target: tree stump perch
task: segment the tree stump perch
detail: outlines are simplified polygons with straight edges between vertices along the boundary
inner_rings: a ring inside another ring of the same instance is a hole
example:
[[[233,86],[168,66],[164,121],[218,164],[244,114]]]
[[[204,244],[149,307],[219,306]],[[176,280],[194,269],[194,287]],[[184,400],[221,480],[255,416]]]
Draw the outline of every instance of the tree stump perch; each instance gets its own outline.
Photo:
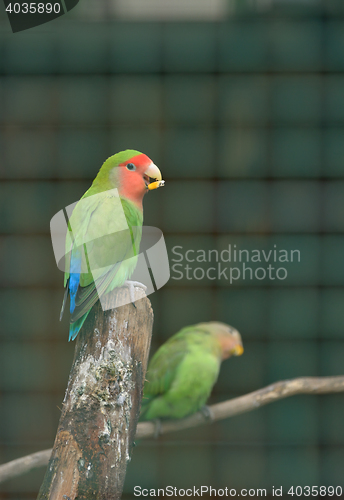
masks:
[[[153,321],[153,312],[149,301],[141,289],[135,288],[136,300],[136,308],[130,303],[121,307],[104,311],[98,301],[90,313],[76,340],[75,352],[54,446],[45,476],[37,500],[75,500],[89,500],[93,498],[98,500],[119,499],[122,492],[127,465],[135,435],[140,409],[143,387],[148,359]],[[108,294],[109,305],[115,293],[120,300],[125,293],[129,302],[128,289],[122,288]]]

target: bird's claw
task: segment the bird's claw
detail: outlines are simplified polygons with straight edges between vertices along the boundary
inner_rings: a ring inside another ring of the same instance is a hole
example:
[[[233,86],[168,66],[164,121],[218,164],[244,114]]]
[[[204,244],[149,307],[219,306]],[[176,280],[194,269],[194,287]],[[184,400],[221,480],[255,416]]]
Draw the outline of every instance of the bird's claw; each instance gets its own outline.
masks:
[[[134,307],[136,308],[135,301],[135,287],[138,287],[146,291],[147,287],[143,284],[137,281],[133,281],[127,280],[122,285],[127,287],[129,292],[130,300]]]
[[[201,414],[202,413],[206,420],[213,421],[215,420],[214,415],[210,407],[206,405],[204,405],[200,410]]]

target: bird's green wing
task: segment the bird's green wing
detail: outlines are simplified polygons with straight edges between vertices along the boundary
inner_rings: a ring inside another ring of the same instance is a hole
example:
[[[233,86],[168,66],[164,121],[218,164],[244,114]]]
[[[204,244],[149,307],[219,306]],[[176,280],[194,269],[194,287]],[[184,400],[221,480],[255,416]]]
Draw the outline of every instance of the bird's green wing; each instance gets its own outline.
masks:
[[[95,303],[102,294],[122,285],[125,280],[129,278],[136,265],[142,231],[142,213],[135,205],[128,200],[124,200],[112,195],[111,190],[97,195],[84,198],[76,205],[69,222],[72,232],[67,239],[66,246],[72,244],[73,248],[72,255],[76,248],[81,249],[82,257],[82,267],[79,285],[75,300],[75,308],[70,320],[74,322],[86,313]],[[69,267],[66,272],[65,283],[68,279]]]
[[[70,274],[70,270],[72,251],[76,246],[82,246],[85,234],[87,233],[91,217],[94,211],[98,209],[101,203],[101,198],[97,196],[84,197],[87,193],[87,192],[75,206],[72,213],[69,218],[68,223],[68,229],[66,237],[65,250],[66,255],[64,281],[64,286],[66,286]]]
[[[144,387],[141,415],[142,420],[148,420],[154,418],[181,418],[198,410],[205,403],[218,376],[220,364],[218,341],[202,328],[192,326],[183,329],[167,341],[154,355],[149,365],[146,377],[147,381]]]
[[[150,362],[146,376],[148,383],[145,383],[143,404],[145,404],[151,399],[159,395],[166,393],[170,388],[175,378],[178,367],[181,363],[188,352],[188,344],[185,338],[180,338],[173,337],[169,341],[162,345],[152,358]]]
[[[176,376],[177,369],[189,352],[192,345],[200,344],[203,346],[205,339],[203,330],[197,328],[193,325],[184,328],[174,335],[156,351],[149,364],[146,378],[148,382],[144,388],[144,393],[145,397],[150,398],[166,393],[170,388]],[[210,342],[210,349],[213,347]]]

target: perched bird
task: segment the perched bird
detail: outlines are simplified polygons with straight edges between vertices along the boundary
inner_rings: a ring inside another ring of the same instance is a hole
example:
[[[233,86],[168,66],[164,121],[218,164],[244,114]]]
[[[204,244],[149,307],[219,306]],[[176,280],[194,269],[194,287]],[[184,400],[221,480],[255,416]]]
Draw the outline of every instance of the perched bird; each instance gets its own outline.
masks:
[[[144,387],[140,420],[148,420],[166,418],[176,419],[185,417],[201,409],[205,404],[218,377],[220,368],[221,362],[233,355],[237,356],[243,353],[242,341],[239,332],[231,326],[218,322],[208,322],[186,327],[174,335],[156,351],[149,364]]]
[[[91,186],[76,205],[69,219],[66,241],[66,256],[64,285],[66,289],[61,312],[61,320],[68,295],[70,299],[70,321],[69,340],[75,339],[92,307],[100,296],[124,285],[129,286],[130,296],[133,303],[133,284],[140,287],[140,283],[128,281],[136,266],[142,233],[143,213],[142,201],[145,193],[164,184],[159,168],[146,155],[134,150],[126,150],[110,157],[104,162]]]

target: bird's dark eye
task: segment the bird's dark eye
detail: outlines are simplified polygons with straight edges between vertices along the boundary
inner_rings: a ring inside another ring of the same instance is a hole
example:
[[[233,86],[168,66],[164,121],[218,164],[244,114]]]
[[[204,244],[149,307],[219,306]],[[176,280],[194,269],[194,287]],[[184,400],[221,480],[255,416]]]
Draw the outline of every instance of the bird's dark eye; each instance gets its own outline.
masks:
[[[132,163],[128,163],[126,166],[127,169],[131,171],[135,171],[136,169],[135,165]]]

